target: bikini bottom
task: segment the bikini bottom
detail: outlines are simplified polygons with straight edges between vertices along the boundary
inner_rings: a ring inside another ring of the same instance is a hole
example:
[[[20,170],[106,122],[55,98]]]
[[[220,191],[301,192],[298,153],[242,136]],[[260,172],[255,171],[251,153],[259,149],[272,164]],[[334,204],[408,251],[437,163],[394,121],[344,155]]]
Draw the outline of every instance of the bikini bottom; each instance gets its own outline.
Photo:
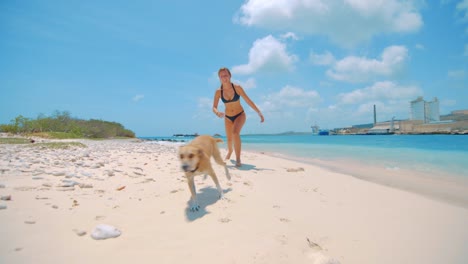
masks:
[[[234,116],[228,116],[226,115],[224,116],[230,120],[232,121],[230,122],[234,122],[238,117],[244,113],[244,111],[241,111],[241,112],[237,114]]]

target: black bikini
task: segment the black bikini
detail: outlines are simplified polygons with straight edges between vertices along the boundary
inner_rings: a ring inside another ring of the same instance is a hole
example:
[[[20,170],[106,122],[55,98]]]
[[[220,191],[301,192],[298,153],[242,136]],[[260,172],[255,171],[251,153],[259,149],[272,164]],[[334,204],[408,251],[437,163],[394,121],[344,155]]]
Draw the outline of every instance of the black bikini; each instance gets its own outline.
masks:
[[[230,100],[226,100],[223,95],[223,90],[221,85],[221,98],[224,104],[225,103],[229,103],[238,101],[240,98],[240,96],[236,91],[233,84],[231,82],[232,87],[234,91],[234,95],[232,99]],[[238,118],[236,117],[238,117],[244,113],[244,111],[241,111],[241,112],[237,114],[234,116],[228,116],[226,115],[224,116],[233,122]]]

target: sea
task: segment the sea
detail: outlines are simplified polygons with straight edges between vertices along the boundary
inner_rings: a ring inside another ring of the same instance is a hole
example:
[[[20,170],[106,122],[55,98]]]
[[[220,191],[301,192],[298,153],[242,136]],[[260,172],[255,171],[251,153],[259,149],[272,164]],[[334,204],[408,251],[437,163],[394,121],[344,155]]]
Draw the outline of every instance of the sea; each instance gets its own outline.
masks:
[[[466,202],[468,208],[468,135],[330,135],[296,134],[286,134],[242,135],[242,149],[248,151],[294,160],[314,165],[337,172],[353,176],[358,178],[414,191],[433,189],[437,185],[447,189],[438,195],[447,196],[456,196],[448,199],[455,199],[459,203]],[[168,137],[150,137],[142,139],[183,141],[188,142],[192,138]],[[249,164],[248,160],[242,159],[243,164]],[[226,149],[226,142],[220,145]],[[438,190],[433,190],[429,192],[438,192]],[[417,186],[419,184],[428,186]]]

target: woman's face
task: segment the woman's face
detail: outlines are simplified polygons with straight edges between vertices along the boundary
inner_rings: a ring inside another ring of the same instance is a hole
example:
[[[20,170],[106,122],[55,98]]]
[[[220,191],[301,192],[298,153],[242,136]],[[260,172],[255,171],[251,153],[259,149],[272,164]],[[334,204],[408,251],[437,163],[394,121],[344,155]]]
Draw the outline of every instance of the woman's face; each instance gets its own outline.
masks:
[[[223,72],[222,70],[219,74],[220,81],[223,83],[230,82],[230,77],[231,77],[227,71],[225,69]]]

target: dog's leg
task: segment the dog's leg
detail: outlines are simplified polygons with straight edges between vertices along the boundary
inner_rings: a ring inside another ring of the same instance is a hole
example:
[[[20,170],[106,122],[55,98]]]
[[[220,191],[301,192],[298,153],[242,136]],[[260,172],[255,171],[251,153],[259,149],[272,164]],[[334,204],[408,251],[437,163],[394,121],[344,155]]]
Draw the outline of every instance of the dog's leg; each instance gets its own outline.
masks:
[[[214,145],[213,152],[213,157],[218,164],[223,166],[225,171],[226,176],[228,180],[231,180],[231,177],[227,168],[227,166],[225,162],[223,160],[220,153],[219,149],[217,145]]]
[[[208,175],[210,175],[216,186],[219,193],[219,199],[223,199],[223,191],[220,185],[217,177],[214,171],[211,169],[208,173]]]
[[[198,211],[200,207],[197,199],[195,185],[193,176],[187,176],[187,180],[191,194],[191,198],[189,204],[190,211]]]
[[[228,180],[231,180],[231,177],[226,165],[224,165],[225,174]]]

